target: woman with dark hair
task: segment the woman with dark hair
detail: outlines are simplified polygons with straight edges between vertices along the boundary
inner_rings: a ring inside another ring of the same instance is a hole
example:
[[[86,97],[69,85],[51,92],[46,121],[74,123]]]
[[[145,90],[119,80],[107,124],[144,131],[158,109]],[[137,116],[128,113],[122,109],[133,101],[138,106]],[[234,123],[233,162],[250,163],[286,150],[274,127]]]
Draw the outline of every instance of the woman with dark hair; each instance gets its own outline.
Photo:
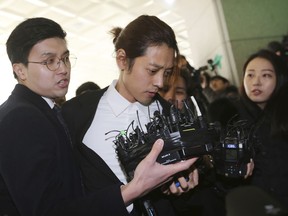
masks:
[[[278,131],[277,126],[281,121],[281,118],[274,118],[275,114],[281,110],[281,103],[285,104],[286,96],[280,91],[287,82],[287,69],[283,60],[273,53],[266,51],[260,51],[260,52],[250,57],[244,66],[243,96],[247,104],[249,104],[250,112],[246,112],[246,116],[254,119],[258,128],[257,133],[260,142],[258,152],[255,156],[255,169],[251,180],[251,184],[258,186],[268,192],[283,203],[286,206],[288,206],[288,188],[287,184],[288,176],[288,169],[285,165],[288,152],[288,146],[287,139],[282,135],[276,136],[273,134],[275,130]],[[276,106],[277,102],[280,106]]]
[[[235,101],[230,101],[230,103],[234,103],[238,109],[230,113],[230,115],[225,117],[226,120],[230,119],[236,114],[235,111],[239,112],[240,119],[243,116],[251,122],[255,122],[264,112],[266,110],[266,106],[269,102],[278,92],[280,88],[287,80],[288,73],[285,64],[281,58],[274,53],[268,50],[260,50],[249,57],[244,64],[243,69],[243,80],[241,85],[240,90],[241,97]],[[209,116],[211,121],[220,121],[224,126],[228,123],[227,121],[221,121],[221,113],[227,114],[225,109],[221,110],[216,107],[220,104],[217,101],[217,105],[211,104],[209,108]],[[217,116],[211,115],[216,108],[218,111]],[[229,100],[227,99],[220,99],[223,100]]]
[[[254,185],[263,189],[288,207],[288,187],[287,183],[288,177],[288,167],[284,165],[286,163],[286,159],[288,152],[288,144],[282,133],[277,138],[273,135],[274,131],[281,131],[281,127],[277,126],[280,121],[278,110],[281,110],[281,103],[286,103],[282,88],[287,82],[287,68],[283,59],[272,52],[267,50],[261,50],[249,56],[243,67],[243,81],[240,92],[241,94],[240,100],[227,102],[233,105],[233,110],[224,122],[220,117],[219,112],[217,117],[213,115],[209,117],[214,120],[220,120],[224,127],[229,123],[234,115],[234,121],[241,120],[246,120],[251,127],[255,128],[255,135],[258,141],[254,143],[253,148],[255,152],[253,158],[255,166],[253,172],[253,174],[249,180],[250,184]],[[227,110],[222,109],[221,113],[228,114]],[[214,110],[214,107],[209,108]]]
[[[178,68],[174,68],[178,71],[172,75],[174,76],[165,82],[163,87],[159,92],[162,97],[166,100],[173,104],[180,110],[183,108],[183,101],[193,95],[194,96],[203,115],[206,115],[207,112],[208,102],[206,98],[202,92],[201,83],[201,75],[197,72],[194,69],[189,63],[183,55],[180,55],[179,59]]]

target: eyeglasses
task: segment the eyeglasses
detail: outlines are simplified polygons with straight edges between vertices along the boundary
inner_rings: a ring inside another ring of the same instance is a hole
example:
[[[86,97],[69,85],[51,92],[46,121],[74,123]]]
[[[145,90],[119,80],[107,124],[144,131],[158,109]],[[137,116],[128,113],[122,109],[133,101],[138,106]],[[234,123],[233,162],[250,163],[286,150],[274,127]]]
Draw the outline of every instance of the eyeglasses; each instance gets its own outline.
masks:
[[[55,71],[59,69],[61,61],[62,61],[67,68],[72,68],[75,64],[77,59],[76,56],[72,55],[68,55],[61,58],[55,57],[57,56],[50,57],[46,60],[41,62],[31,61],[26,62],[28,63],[32,63],[45,65],[50,71]]]

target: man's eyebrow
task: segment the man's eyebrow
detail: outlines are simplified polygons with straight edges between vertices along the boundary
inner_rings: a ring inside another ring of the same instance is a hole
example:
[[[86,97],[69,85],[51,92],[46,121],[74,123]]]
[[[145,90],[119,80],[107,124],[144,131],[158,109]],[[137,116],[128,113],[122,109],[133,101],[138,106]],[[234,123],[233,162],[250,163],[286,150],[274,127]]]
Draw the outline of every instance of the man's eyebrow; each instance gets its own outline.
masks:
[[[164,68],[164,66],[159,65],[155,63],[149,63],[149,65],[156,67],[160,69]],[[172,69],[175,67],[173,66],[170,67],[166,69]]]
[[[50,52],[45,52],[41,55],[41,57],[54,56],[52,55],[56,56],[56,53]],[[65,52],[60,55],[62,56],[70,53],[69,49],[68,51],[67,49]]]
[[[149,65],[160,69],[164,68],[164,66],[161,66],[155,63],[149,63]]]

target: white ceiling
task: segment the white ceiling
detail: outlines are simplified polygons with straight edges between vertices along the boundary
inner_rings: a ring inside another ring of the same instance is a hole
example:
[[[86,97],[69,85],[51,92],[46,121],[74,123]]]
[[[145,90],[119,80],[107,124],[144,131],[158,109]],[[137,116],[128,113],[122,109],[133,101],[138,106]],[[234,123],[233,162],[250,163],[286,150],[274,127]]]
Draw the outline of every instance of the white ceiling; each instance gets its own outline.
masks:
[[[67,33],[67,37],[70,51],[78,57],[76,66],[72,70],[72,78],[67,97],[69,99],[75,95],[75,91],[78,86],[84,82],[89,81],[93,81],[102,87],[109,85],[112,80],[117,78],[118,74],[113,53],[113,47],[111,35],[108,33],[111,28],[117,26],[124,27],[131,21],[142,14],[155,15],[169,24],[175,31],[180,51],[186,56],[192,65],[196,63],[200,64],[214,54],[217,49],[217,43],[215,43],[215,33],[213,39],[214,47],[203,49],[204,46],[208,46],[209,35],[205,29],[211,28],[217,28],[210,22],[215,22],[213,0],[122,0],[0,0],[0,61],[1,69],[0,78],[1,82],[0,89],[0,104],[8,97],[16,82],[13,77],[11,67],[7,57],[5,44],[9,35],[14,28],[18,24],[26,18],[40,16],[50,18],[59,23]],[[203,29],[202,33],[196,29]],[[201,26],[203,23],[209,26]]]

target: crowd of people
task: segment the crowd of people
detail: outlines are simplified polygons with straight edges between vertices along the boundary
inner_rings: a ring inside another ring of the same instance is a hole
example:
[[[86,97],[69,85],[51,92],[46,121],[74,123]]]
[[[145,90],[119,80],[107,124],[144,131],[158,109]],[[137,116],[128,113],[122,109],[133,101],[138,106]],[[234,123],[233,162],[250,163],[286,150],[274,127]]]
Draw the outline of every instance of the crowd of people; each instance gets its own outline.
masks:
[[[66,33],[59,24],[50,19],[38,17],[28,19],[20,23],[11,33],[6,44],[7,52],[17,84],[9,97],[0,107],[0,216],[97,215],[118,215],[179,216],[194,215],[198,216],[226,215],[225,200],[231,190],[247,184],[261,189],[283,206],[288,206],[288,169],[285,165],[285,157],[288,152],[288,125],[286,96],[288,92],[288,78],[287,61],[284,51],[272,50],[272,42],[267,48],[257,51],[248,58],[243,67],[243,78],[241,87],[237,88],[226,78],[218,74],[210,77],[206,71],[191,71],[191,66],[184,56],[180,54],[173,28],[155,16],[141,15],[129,23],[125,28],[115,27],[111,30],[119,77],[106,87],[101,88],[93,82],[85,82],[77,89],[75,97],[67,101],[65,97],[69,87],[71,69],[75,58],[70,54],[66,39]],[[253,146],[253,152],[246,163],[243,175],[236,178],[221,176],[215,170],[213,155],[203,155],[167,165],[160,164],[157,159],[165,144],[161,138],[157,140],[135,169],[132,175],[128,175],[118,159],[114,141],[117,135],[127,134],[129,126],[141,128],[149,123],[154,112],[158,112],[169,115],[172,104],[181,112],[185,102],[194,96],[207,123],[219,122],[223,131],[235,121],[247,121],[253,132],[257,145]]]
[[[207,195],[207,184],[202,192],[206,197],[199,203],[199,199],[195,203],[195,197],[191,196],[186,201],[186,206],[190,206],[187,215],[195,209],[195,205],[199,205],[204,208],[199,215],[225,215],[225,199],[227,194],[235,188],[248,185],[255,186],[260,189],[279,202],[279,205],[288,206],[287,198],[288,192],[286,183],[288,176],[288,169],[282,166],[285,164],[285,156],[288,152],[287,141],[287,119],[284,110],[287,105],[285,98],[285,94],[287,94],[288,77],[287,62],[282,54],[270,49],[271,43],[268,46],[254,53],[248,58],[243,67],[243,79],[240,87],[233,86],[226,78],[219,75],[209,76],[208,72],[203,72],[201,81],[202,97],[198,97],[199,104],[206,104],[204,111],[208,122],[219,122],[223,130],[240,121],[244,121],[248,128],[253,128],[253,135],[255,139],[250,138],[253,143],[253,156],[248,164],[253,167],[253,172],[245,179],[232,179],[217,175],[213,179],[213,183],[208,185],[211,189]],[[185,71],[182,67],[178,78],[167,84],[171,88],[165,88],[161,91],[161,95],[169,101],[175,104],[180,104],[183,99],[193,95],[189,89],[189,81],[183,73]],[[212,205],[204,206],[208,199],[211,200],[211,197],[217,198],[214,201],[218,207],[222,205],[222,209],[215,209]],[[186,90],[185,94],[178,91],[179,86],[185,86],[182,89]],[[188,70],[187,74],[191,76],[191,71]],[[201,187],[201,180],[197,188]],[[206,212],[213,209],[212,213]],[[199,85],[192,84],[190,87]],[[283,51],[285,48],[281,43]],[[276,169],[276,167],[281,167],[281,169]],[[193,192],[195,196],[195,189]]]

